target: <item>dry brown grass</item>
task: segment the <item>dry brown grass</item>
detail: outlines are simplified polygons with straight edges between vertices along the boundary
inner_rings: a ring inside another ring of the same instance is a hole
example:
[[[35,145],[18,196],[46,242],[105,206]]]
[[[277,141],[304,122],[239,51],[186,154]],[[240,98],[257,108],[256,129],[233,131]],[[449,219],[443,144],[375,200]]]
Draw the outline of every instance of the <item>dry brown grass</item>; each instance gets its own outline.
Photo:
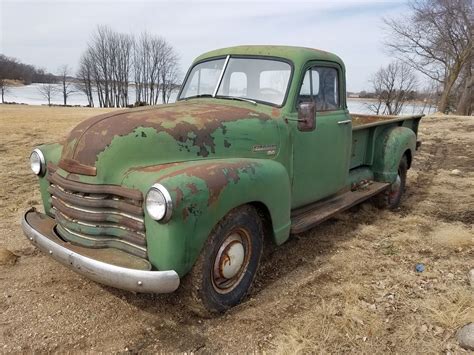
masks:
[[[40,201],[39,193],[32,183],[28,160],[30,152],[35,146],[45,143],[50,143],[60,141],[64,139],[72,127],[81,121],[89,117],[114,110],[110,109],[77,108],[19,105],[0,105],[0,167],[0,207],[3,211],[2,217],[15,215],[24,204],[17,204],[25,196],[28,203],[35,205]]]
[[[420,130],[423,146],[408,175],[408,188],[400,210],[392,212],[378,210],[368,202],[306,233],[295,236],[279,248],[268,247],[254,289],[248,300],[223,316],[205,320],[198,319],[185,311],[177,294],[166,296],[135,295],[101,286],[80,277],[37,252],[23,237],[18,222],[22,211],[32,204],[40,204],[37,184],[28,167],[27,159],[32,146],[62,139],[73,125],[85,118],[105,111],[96,109],[0,105],[0,214],[0,247],[6,247],[20,257],[14,265],[0,266],[0,352],[101,351],[174,351],[298,353],[419,353],[464,352],[457,345],[454,334],[458,327],[474,319],[473,292],[468,283],[467,274],[474,265],[473,231],[474,215],[474,119],[463,117],[440,117],[423,119]],[[415,273],[415,263],[424,263],[427,269],[422,273]],[[452,175],[452,169],[461,169],[461,175]]]
[[[443,247],[454,249],[461,247],[471,247],[474,243],[474,235],[472,226],[469,227],[461,223],[457,223],[453,224],[444,223],[439,225],[437,229],[431,233],[432,241],[434,243],[436,243]]]

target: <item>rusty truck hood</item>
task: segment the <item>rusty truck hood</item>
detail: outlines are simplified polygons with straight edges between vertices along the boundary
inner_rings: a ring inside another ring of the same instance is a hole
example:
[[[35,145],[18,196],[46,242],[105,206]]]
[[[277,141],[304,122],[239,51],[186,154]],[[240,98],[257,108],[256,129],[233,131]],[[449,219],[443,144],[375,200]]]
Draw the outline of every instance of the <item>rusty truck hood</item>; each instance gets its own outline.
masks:
[[[140,166],[201,159],[240,156],[248,156],[252,151],[254,144],[277,144],[278,135],[274,117],[279,115],[279,110],[264,108],[250,108],[248,103],[235,102],[218,103],[205,100],[195,100],[156,107],[126,110],[93,117],[82,122],[71,131],[64,145],[59,166],[68,172],[86,175],[97,175],[101,168],[112,169],[128,166]]]

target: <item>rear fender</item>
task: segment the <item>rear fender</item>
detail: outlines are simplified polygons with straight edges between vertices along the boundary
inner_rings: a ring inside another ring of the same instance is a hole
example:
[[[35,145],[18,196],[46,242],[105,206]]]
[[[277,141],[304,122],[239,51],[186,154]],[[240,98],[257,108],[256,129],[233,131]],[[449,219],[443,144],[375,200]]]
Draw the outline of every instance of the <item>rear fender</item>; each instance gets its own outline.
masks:
[[[123,185],[138,188],[145,194],[153,183],[160,183],[169,191],[173,202],[173,212],[170,220],[166,223],[160,223],[154,220],[145,211],[145,219],[149,261],[160,270],[176,270],[181,277],[191,269],[209,235],[216,224],[232,209],[247,203],[258,202],[264,205],[268,209],[272,224],[273,238],[277,244],[281,244],[289,237],[290,221],[290,181],[284,166],[272,160],[250,159],[215,159],[211,160],[168,164],[132,169],[125,177]]]
[[[385,130],[378,136],[376,140],[374,162],[373,166],[374,176],[376,181],[392,183],[395,181],[397,174],[400,161],[404,154],[408,153],[411,157],[415,151],[416,145],[416,135],[414,131],[406,127],[396,127]]]

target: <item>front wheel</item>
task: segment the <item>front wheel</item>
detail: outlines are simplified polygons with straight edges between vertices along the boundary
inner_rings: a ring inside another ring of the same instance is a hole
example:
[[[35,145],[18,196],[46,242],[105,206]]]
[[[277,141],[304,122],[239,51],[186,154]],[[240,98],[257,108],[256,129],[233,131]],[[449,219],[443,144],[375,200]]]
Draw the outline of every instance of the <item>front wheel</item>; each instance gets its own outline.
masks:
[[[222,312],[238,304],[248,293],[257,271],[263,247],[263,230],[261,220],[255,208],[246,205],[233,210],[220,221],[211,233],[192,270],[184,279],[184,287],[188,297],[187,303],[189,308],[200,315]]]
[[[389,188],[377,196],[375,200],[378,207],[383,208],[393,209],[397,208],[400,204],[401,198],[405,190],[408,165],[406,156],[403,156],[399,164],[397,176],[395,181],[391,184]]]

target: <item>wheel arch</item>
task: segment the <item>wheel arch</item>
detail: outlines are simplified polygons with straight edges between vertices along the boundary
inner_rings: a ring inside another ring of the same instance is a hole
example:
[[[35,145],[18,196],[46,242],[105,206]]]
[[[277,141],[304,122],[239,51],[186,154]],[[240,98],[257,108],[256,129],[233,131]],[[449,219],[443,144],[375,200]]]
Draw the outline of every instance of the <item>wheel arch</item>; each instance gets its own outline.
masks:
[[[407,160],[407,168],[410,169],[411,167],[413,155],[411,149],[406,149],[403,155],[404,156],[406,156]]]
[[[376,181],[392,183],[395,181],[400,160],[405,154],[407,157],[408,168],[411,166],[412,156],[412,152],[415,151],[416,143],[416,135],[414,131],[409,128],[401,126],[391,127],[383,131],[376,139],[375,154],[373,166],[374,176]]]
[[[260,201],[252,201],[247,204],[255,208],[261,220],[264,233],[264,237],[266,241],[270,241],[274,242],[276,241],[275,236],[275,232],[273,229],[273,223],[270,211],[264,203]]]

